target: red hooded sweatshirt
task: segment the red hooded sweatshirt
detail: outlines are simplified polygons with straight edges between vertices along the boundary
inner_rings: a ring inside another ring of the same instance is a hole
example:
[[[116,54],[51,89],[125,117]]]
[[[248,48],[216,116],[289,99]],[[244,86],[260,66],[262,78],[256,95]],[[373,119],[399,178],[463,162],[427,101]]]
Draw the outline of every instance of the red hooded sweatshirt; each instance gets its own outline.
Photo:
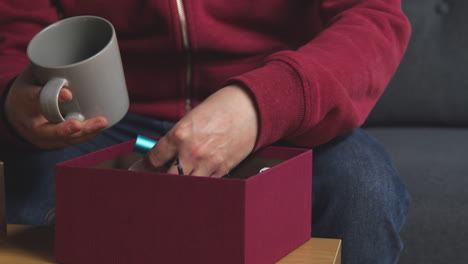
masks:
[[[1,0],[0,5],[0,114],[4,117],[0,123],[0,145],[13,144],[20,142],[5,120],[3,107],[8,84],[28,63],[25,52],[28,42],[39,30],[63,17],[82,15],[96,15],[108,19],[116,27],[131,102],[130,111],[162,119],[177,120],[213,92],[230,83],[239,83],[250,91],[258,108],[260,127],[256,148],[267,145],[279,139],[286,139],[293,143],[310,147],[325,143],[340,133],[361,126],[395,72],[405,50],[410,36],[410,27],[406,16],[402,13],[400,0],[148,0],[57,0]]]

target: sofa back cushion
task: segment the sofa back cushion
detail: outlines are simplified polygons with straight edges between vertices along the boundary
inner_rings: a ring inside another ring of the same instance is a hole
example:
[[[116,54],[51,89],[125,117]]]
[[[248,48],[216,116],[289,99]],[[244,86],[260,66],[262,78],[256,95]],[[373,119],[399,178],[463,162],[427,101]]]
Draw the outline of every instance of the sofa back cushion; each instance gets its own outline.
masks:
[[[367,125],[416,126],[459,126],[468,125],[468,0],[402,0],[403,10],[409,18],[412,25],[412,36],[409,46],[401,64],[390,84],[373,111],[367,121]]]

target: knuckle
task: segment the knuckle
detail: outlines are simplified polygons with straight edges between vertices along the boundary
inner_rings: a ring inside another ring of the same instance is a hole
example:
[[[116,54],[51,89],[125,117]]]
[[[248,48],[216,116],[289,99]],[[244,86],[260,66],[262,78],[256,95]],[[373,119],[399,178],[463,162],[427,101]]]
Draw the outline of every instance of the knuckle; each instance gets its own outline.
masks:
[[[216,167],[220,167],[221,168],[225,166],[224,163],[224,159],[220,156],[222,155],[212,155],[210,158],[210,163],[216,166]]]
[[[190,156],[191,157],[196,160],[202,160],[206,159],[207,155],[207,153],[206,148],[205,148],[200,144],[192,144],[189,149],[188,152]]]
[[[187,140],[190,136],[190,130],[191,130],[190,126],[182,123],[183,124],[178,124],[171,132],[169,136],[171,140],[173,140],[176,142],[181,142]]]

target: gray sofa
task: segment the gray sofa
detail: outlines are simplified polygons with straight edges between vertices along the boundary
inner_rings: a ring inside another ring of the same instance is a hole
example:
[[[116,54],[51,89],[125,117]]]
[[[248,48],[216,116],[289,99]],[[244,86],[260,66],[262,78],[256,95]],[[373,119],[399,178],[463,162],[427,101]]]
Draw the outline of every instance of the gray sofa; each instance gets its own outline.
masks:
[[[410,19],[413,29],[412,38],[407,52],[397,73],[365,124],[366,130],[380,140],[393,158],[399,171],[413,198],[407,222],[402,232],[405,248],[399,263],[407,264],[432,263],[468,263],[468,190],[468,148],[468,0],[402,0],[403,9]]]

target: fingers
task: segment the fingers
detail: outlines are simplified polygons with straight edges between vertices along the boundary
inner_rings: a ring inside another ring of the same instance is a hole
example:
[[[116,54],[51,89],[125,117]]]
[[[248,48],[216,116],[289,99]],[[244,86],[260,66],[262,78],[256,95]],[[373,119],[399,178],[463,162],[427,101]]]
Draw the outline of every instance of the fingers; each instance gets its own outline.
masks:
[[[178,158],[175,159],[175,160],[169,168],[170,169],[166,172],[173,174],[186,175],[191,175],[191,167],[189,167],[186,163],[185,168],[182,164]]]
[[[51,139],[56,138],[61,139],[65,139],[72,136],[75,138],[85,136],[89,134],[93,134],[98,132],[106,127],[108,122],[106,118],[102,117],[96,117],[82,122],[76,119],[70,119],[60,123],[56,124],[49,123],[47,122],[42,125],[38,127],[36,133],[38,137],[46,139]]]
[[[83,122],[83,126],[82,130],[84,134],[92,134],[100,131],[108,126],[108,122],[106,118],[104,117],[96,117],[87,120]]]
[[[41,91],[42,91],[42,87],[38,86],[31,86],[30,90],[28,91],[27,92],[25,88],[26,96],[31,103],[37,103],[39,99]],[[73,97],[72,93],[69,89],[65,88],[62,88],[59,93],[58,99],[59,103],[63,103],[71,101]]]
[[[180,174],[198,176],[211,176],[213,172],[218,170],[218,164],[215,162],[203,162],[207,159],[200,156],[187,148],[182,147],[172,142],[177,142],[171,134],[169,134],[159,140],[157,144],[146,154],[145,159],[152,167],[156,168],[167,167],[167,173],[174,174]]]
[[[160,139],[153,149],[152,149],[146,154],[145,158],[148,162],[152,166],[156,168],[162,167],[173,160],[174,160],[177,154],[176,148],[174,144],[171,144],[168,140],[167,136]],[[172,169],[170,173],[174,173]],[[177,174],[177,168],[175,173]]]
[[[163,137],[154,148],[150,150],[146,156],[148,162],[152,167],[159,168],[165,167],[168,174],[172,174],[211,177],[221,177],[225,175],[229,172],[230,168],[224,165],[223,160],[219,155],[212,155],[211,153],[207,153],[203,151],[197,152],[188,150],[191,148],[182,148],[178,150],[175,146],[170,144],[168,139]]]
[[[218,170],[214,172],[209,176],[215,178],[220,178],[228,174],[229,172],[229,170]]]
[[[70,119],[56,125],[52,124],[48,124],[44,126],[44,130],[41,132],[44,133],[44,137],[53,136],[55,136],[61,138],[65,138],[70,136],[82,130],[83,124],[78,120],[74,119]]]
[[[33,124],[32,130],[35,140],[52,140],[56,139],[58,140],[62,140],[71,135],[80,131],[82,126],[81,122],[77,120],[69,120],[56,124],[48,123],[50,122],[45,122],[41,124]]]
[[[103,117],[97,117],[95,118],[89,119],[83,122],[76,119],[71,119],[64,122],[61,124],[65,123],[64,127],[67,128],[63,134],[64,136],[64,141],[68,143],[68,145],[76,144],[91,139],[100,134],[103,129],[107,127],[108,123],[107,119]]]
[[[215,172],[218,171],[213,167],[204,166],[200,166],[192,171],[190,175],[197,176],[202,176],[217,177],[221,177],[225,175],[226,173],[219,175],[220,174]]]
[[[176,162],[171,163],[171,165],[166,173],[175,174],[179,174],[195,176],[220,178],[229,173],[230,170],[226,168],[223,168],[216,163],[212,163],[204,161],[200,161],[196,162],[179,160],[179,164],[180,168],[178,167]],[[179,172],[182,168],[183,172]]]
[[[90,139],[98,135],[100,131],[108,126],[108,120],[102,117],[92,118],[83,122],[79,120],[72,119],[56,124],[51,123],[41,114],[40,107],[40,95],[42,89],[40,85],[36,84],[28,65],[25,69],[14,82],[8,92],[5,102],[5,115],[12,128],[23,138],[37,147],[45,149],[61,147],[79,143]],[[58,99],[60,104],[73,100],[73,93],[68,88],[62,88],[59,93]]]
[[[59,103],[62,103],[67,102],[72,100],[72,94],[70,90],[66,88],[62,88],[59,93],[59,95],[58,99]]]
[[[258,133],[258,122],[257,111],[253,100],[243,87],[233,86],[228,86],[216,92],[182,118],[148,154],[148,159],[153,166],[160,167],[166,163],[177,158],[186,175],[221,177],[227,173],[249,155],[254,148]],[[178,174],[177,167],[173,165],[168,169],[169,173]]]
[[[76,119],[72,119],[56,124],[46,122],[33,128],[34,136],[33,141],[38,147],[46,149],[53,148],[63,147],[80,143],[93,138],[100,134],[101,130],[107,127],[108,121],[103,117],[96,117],[82,122]]]

